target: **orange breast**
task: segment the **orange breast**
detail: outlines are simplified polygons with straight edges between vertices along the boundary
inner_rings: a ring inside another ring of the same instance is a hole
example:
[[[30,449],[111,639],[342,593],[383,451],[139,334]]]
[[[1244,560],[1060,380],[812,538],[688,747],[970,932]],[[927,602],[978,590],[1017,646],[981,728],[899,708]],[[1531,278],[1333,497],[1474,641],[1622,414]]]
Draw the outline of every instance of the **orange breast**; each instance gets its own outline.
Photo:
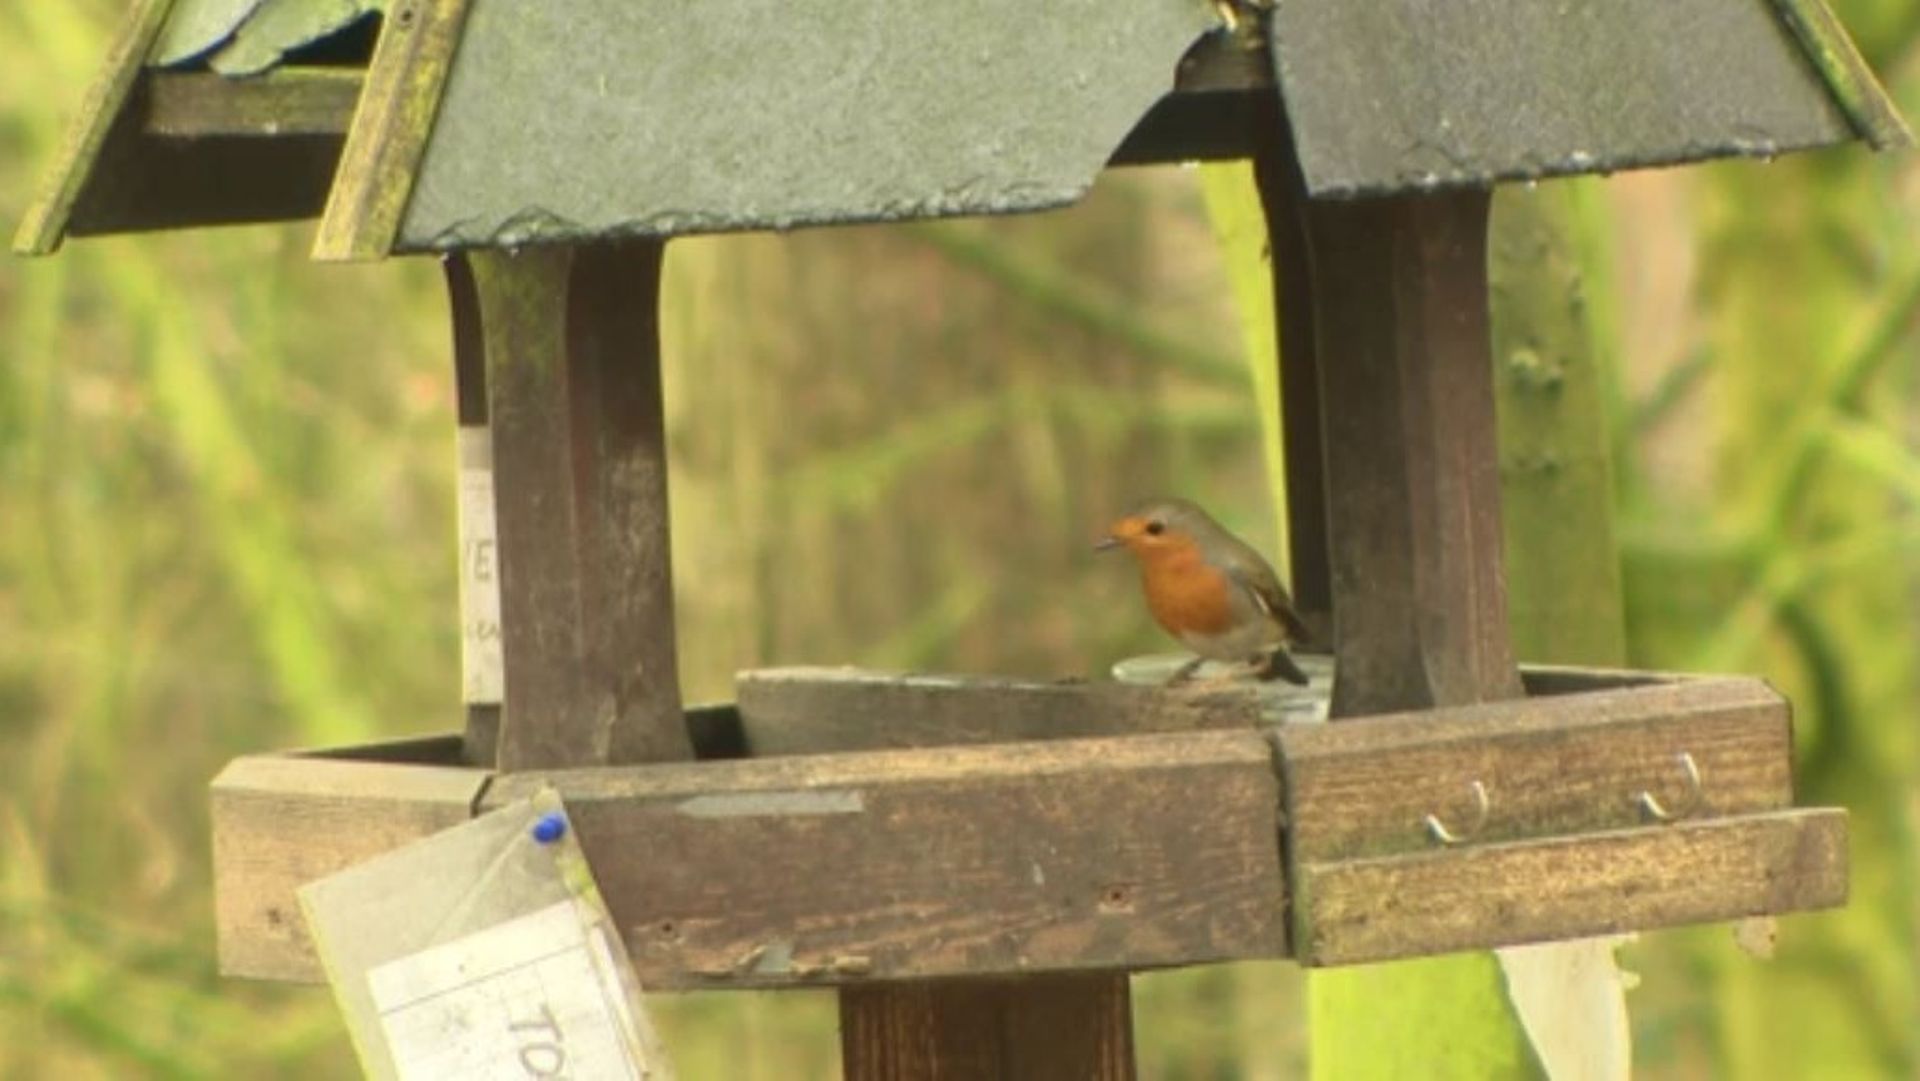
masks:
[[[1233,626],[1234,618],[1230,583],[1224,575],[1201,558],[1197,548],[1187,546],[1153,554],[1141,561],[1143,584],[1151,613],[1163,628],[1177,636],[1186,633],[1209,635],[1220,634]]]

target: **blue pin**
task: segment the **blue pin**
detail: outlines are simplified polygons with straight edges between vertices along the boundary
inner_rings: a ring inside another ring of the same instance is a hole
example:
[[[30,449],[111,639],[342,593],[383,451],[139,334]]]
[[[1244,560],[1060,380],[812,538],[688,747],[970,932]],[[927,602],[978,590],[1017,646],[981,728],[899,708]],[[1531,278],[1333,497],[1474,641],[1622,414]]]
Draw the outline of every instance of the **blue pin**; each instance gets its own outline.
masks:
[[[551,844],[565,835],[567,828],[567,822],[563,813],[556,811],[541,816],[534,824],[531,831],[532,836],[539,844]]]

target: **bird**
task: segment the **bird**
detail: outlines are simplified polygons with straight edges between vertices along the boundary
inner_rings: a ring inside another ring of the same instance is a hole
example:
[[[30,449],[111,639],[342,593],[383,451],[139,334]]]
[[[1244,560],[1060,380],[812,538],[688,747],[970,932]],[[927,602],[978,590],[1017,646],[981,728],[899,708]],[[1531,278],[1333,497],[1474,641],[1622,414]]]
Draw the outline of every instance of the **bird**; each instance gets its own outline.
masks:
[[[1281,678],[1304,687],[1309,679],[1285,648],[1309,641],[1312,636],[1269,563],[1253,548],[1227,530],[1197,505],[1185,499],[1161,498],[1150,501],[1115,521],[1095,549],[1126,548],[1137,562],[1148,607],[1157,624],[1197,654],[1168,679],[1169,686],[1184,683],[1206,659],[1249,663],[1262,679]]]

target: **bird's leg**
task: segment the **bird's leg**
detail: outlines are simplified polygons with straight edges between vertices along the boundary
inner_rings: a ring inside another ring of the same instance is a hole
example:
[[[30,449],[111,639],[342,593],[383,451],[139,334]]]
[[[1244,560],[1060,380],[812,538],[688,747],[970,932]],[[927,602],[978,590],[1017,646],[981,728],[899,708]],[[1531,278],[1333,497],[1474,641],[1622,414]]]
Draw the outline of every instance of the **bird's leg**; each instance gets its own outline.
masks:
[[[1309,678],[1293,659],[1284,646],[1279,646],[1267,654],[1255,656],[1251,662],[1254,667],[1255,678],[1262,681],[1278,679],[1301,686],[1309,685]]]
[[[1164,685],[1168,687],[1179,686],[1189,682],[1206,659],[1200,656],[1195,656],[1178,668],[1166,681]]]

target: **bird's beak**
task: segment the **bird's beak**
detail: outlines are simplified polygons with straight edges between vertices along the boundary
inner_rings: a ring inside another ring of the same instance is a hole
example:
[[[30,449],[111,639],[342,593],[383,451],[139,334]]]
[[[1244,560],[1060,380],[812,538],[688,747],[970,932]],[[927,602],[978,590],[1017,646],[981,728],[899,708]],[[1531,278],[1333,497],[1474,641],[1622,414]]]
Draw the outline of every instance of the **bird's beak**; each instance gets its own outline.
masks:
[[[1113,536],[1109,536],[1097,542],[1093,547],[1096,550],[1107,550],[1122,546],[1125,542],[1118,537]]]

